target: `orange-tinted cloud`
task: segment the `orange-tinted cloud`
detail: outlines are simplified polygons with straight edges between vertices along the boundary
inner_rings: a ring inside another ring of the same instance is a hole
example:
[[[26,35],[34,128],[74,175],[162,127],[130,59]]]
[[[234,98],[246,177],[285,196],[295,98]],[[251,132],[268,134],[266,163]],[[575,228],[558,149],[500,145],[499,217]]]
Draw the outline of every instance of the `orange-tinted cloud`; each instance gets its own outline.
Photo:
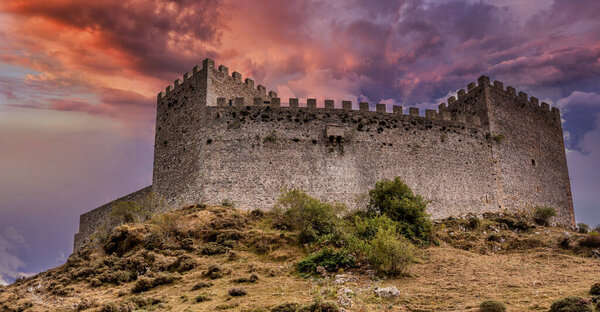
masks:
[[[592,0],[567,1],[557,0],[524,20],[507,8],[484,2],[457,1],[427,2],[419,0],[389,1],[307,1],[161,0],[104,0],[88,3],[75,0],[8,0],[0,4],[0,9],[8,27],[0,36],[5,43],[0,51],[0,62],[29,69],[33,72],[22,76],[21,88],[2,91],[5,100],[14,105],[78,111],[107,116],[147,129],[147,137],[151,138],[155,94],[206,57],[211,57],[287,96],[386,101],[409,105],[431,101],[464,86],[483,73],[549,97],[565,97],[577,86],[591,86],[600,82],[600,21],[600,3]],[[29,84],[48,91],[44,97],[26,91]]]

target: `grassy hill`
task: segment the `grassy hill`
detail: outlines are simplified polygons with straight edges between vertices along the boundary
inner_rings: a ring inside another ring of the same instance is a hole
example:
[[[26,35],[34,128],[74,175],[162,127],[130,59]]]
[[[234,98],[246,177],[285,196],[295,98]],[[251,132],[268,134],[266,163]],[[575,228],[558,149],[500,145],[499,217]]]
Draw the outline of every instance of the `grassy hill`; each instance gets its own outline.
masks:
[[[510,311],[547,311],[554,300],[573,295],[589,299],[590,286],[600,281],[600,259],[594,256],[594,248],[584,247],[586,235],[572,232],[564,228],[535,226],[525,216],[503,215],[487,215],[482,219],[472,218],[443,220],[433,224],[434,243],[417,248],[415,261],[402,275],[392,278],[379,275],[367,265],[361,264],[331,272],[319,268],[315,274],[299,273],[297,263],[315,250],[315,245],[299,244],[300,231],[277,229],[274,213],[255,211],[243,211],[230,207],[195,205],[155,216],[144,222],[120,225],[93,244],[70,256],[64,265],[0,288],[0,311],[292,311],[304,307],[304,311],[333,311],[345,306],[345,311],[477,311],[484,300],[497,300],[505,303]],[[387,299],[377,295],[375,289],[395,286],[400,293]]]

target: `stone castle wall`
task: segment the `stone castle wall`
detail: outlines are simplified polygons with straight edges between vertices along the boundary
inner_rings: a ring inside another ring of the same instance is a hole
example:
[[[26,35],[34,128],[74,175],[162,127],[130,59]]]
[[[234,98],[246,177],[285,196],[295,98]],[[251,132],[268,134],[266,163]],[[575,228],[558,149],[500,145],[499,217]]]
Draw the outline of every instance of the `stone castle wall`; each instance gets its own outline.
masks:
[[[490,124],[491,132],[504,135],[503,143],[493,147],[494,157],[497,161],[501,180],[499,188],[504,193],[499,203],[500,207],[514,210],[525,208],[532,208],[538,205],[544,205],[557,208],[558,215],[556,219],[567,224],[574,224],[574,215],[560,116],[558,109],[554,108],[550,110],[548,104],[544,103],[540,106],[537,99],[533,97],[528,99],[526,94],[521,92],[517,95],[514,88],[510,87],[504,90],[502,84],[498,83],[486,89],[486,100],[490,108]]]
[[[431,201],[428,208],[434,217],[438,218],[469,212],[482,212],[494,208],[494,186],[491,180],[490,142],[486,138],[486,132],[458,122],[420,117],[372,112],[278,107],[209,107],[204,116],[199,160],[202,174],[188,200],[192,202],[199,199],[204,202],[218,204],[224,199],[232,200],[240,207],[265,209],[273,206],[282,189],[299,188],[323,200],[342,202],[353,208],[365,198],[366,192],[380,179],[401,176],[415,191]]]
[[[574,217],[559,114],[557,109],[549,110],[547,104],[538,105],[535,98],[529,99],[522,92],[518,97],[511,86],[505,90],[499,82],[492,84],[483,76],[453,97],[439,106],[439,111],[427,110],[421,117],[417,108],[411,107],[405,115],[401,106],[396,106],[388,113],[384,104],[377,104],[374,111],[369,111],[369,103],[359,103],[354,111],[350,101],[317,103],[313,98],[302,104],[296,98],[282,104],[277,94],[234,72],[230,75],[228,68],[222,65],[216,68],[212,60],[208,59],[158,95],[153,182],[152,191],[165,198],[175,206],[201,202],[217,205],[226,198],[243,209],[269,208],[275,203],[282,189],[297,188],[323,200],[342,202],[353,208],[364,205],[366,193],[378,179],[399,176],[416,192],[431,201],[427,209],[434,218],[491,211],[529,209],[537,205],[546,205],[558,208],[557,222],[573,225]],[[82,241],[102,216],[88,213],[88,217],[81,219],[80,230],[76,240]],[[500,133],[505,139],[497,140]]]
[[[79,231],[76,235],[75,233],[73,250],[77,250],[82,247],[84,243],[88,240],[90,236],[100,228],[111,212],[114,204],[121,201],[127,201],[140,202],[152,192],[152,187],[149,186],[144,188],[103,205],[84,214],[80,215],[79,227]]]

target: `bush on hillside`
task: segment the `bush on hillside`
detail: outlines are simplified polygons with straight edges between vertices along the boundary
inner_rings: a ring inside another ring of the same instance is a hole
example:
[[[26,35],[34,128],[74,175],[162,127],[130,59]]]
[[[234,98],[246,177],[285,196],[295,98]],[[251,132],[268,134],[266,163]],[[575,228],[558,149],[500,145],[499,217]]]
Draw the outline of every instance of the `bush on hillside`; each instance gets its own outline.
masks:
[[[161,285],[171,284],[178,278],[174,275],[166,273],[160,273],[153,277],[141,277],[137,280],[132,289],[132,293],[138,293],[150,290],[151,289],[157,287]]]
[[[386,215],[376,215],[371,217],[367,217],[355,216],[353,220],[354,226],[354,235],[358,238],[362,240],[370,240],[374,238],[381,229],[386,231],[390,230],[397,231],[397,223],[391,219]]]
[[[295,312],[299,310],[300,309],[300,305],[296,303],[286,303],[275,306],[271,310],[271,312]]]
[[[582,234],[586,234],[588,233],[590,229],[589,225],[588,225],[584,223],[577,223],[577,232]]]
[[[389,276],[397,276],[405,273],[408,268],[415,260],[415,248],[410,241],[403,237],[397,235],[395,229],[387,229],[380,228],[376,235],[368,244],[366,248],[366,252],[368,260],[372,267],[381,274]]]
[[[277,205],[273,208],[275,227],[281,229],[300,231],[300,243],[311,243],[317,241],[320,236],[331,234],[338,230],[340,220],[338,216],[346,209],[344,205],[326,203],[312,197],[300,190],[291,190],[282,194],[278,201]]]
[[[204,293],[195,297],[195,302],[198,303],[204,302],[212,300],[212,298],[208,295]]]
[[[589,302],[579,297],[572,296],[568,297],[555,301],[551,306],[549,312],[593,312]]]
[[[401,234],[406,237],[412,240],[427,243],[431,241],[432,235],[432,224],[426,211],[426,202],[420,195],[415,195],[409,187],[397,176],[393,181],[384,179],[376,183],[375,187],[369,191],[369,199],[368,212],[377,214],[384,215],[397,222]]]
[[[543,226],[549,226],[551,218],[555,216],[556,216],[556,209],[552,207],[544,206],[537,206],[535,208],[533,217],[536,224]]]
[[[323,302],[319,300],[315,300],[312,304],[305,306],[298,310],[300,312],[339,312],[340,310],[336,304],[332,302]]]
[[[579,245],[583,247],[594,248],[600,248],[600,234],[597,232],[591,232],[588,234],[583,238],[579,241]]]
[[[228,294],[231,296],[244,296],[248,293],[247,292],[244,288],[237,287],[233,287],[235,288],[231,288],[228,290]]]
[[[114,253],[120,256],[129,251],[133,249],[141,243],[142,243],[142,237],[141,233],[131,229],[128,225],[121,225],[113,230],[107,238],[102,246],[103,250],[108,254],[112,254]]]
[[[593,284],[590,289],[589,294],[593,296],[600,296],[600,282]]]
[[[221,206],[225,207],[229,207],[234,208],[235,206],[234,202],[226,198],[222,200],[221,205]]]
[[[303,273],[317,273],[317,269],[320,265],[330,272],[335,272],[340,269],[353,267],[355,263],[354,258],[344,250],[339,250],[337,251],[330,248],[326,248],[308,256],[297,263],[298,270]]]
[[[489,300],[481,303],[479,309],[480,312],[504,312],[506,311],[506,307],[504,303],[497,301]]]

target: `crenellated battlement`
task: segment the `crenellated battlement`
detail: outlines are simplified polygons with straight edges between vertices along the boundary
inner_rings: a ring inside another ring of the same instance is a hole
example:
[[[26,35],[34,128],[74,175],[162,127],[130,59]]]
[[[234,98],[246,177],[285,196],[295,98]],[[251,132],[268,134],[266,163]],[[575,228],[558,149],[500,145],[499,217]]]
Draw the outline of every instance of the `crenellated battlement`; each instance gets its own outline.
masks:
[[[274,108],[283,108],[316,109],[320,110],[337,109],[352,111],[386,113],[411,116],[421,116],[419,109],[411,106],[405,114],[402,106],[392,106],[392,111],[388,113],[386,104],[378,103],[372,105],[366,102],[358,102],[355,109],[351,101],[343,100],[338,105],[332,100],[324,100],[323,105],[318,105],[316,99],[307,99],[306,103],[300,104],[297,98],[290,98],[287,103],[281,101],[276,92],[272,91],[267,92],[267,88],[259,83],[255,88],[255,81],[250,78],[243,79],[242,74],[234,70],[229,76],[229,67],[221,64],[215,69],[214,59],[205,59],[202,64],[194,67],[191,72],[187,72],[183,75],[183,79],[176,79],[173,85],[166,86],[166,90],[158,93],[158,101],[177,90],[187,81],[196,77],[201,73],[210,70],[223,76],[240,85],[244,85],[247,89],[258,93],[261,97],[241,98],[235,96],[229,97],[218,97],[214,103],[206,103],[207,106],[270,106]],[[470,124],[474,126],[486,125],[487,119],[480,116],[474,116],[473,112],[466,111],[459,108],[464,102],[481,95],[482,88],[488,88],[514,100],[542,113],[551,112],[559,116],[559,109],[554,107],[550,110],[550,105],[545,102],[540,103],[536,97],[528,97],[526,93],[521,91],[517,92],[515,88],[511,86],[504,87],[503,82],[495,81],[491,85],[489,77],[481,75],[476,82],[469,83],[465,89],[458,90],[456,96],[452,96],[447,99],[447,103],[440,103],[437,110],[426,109],[424,118],[451,120]],[[372,112],[371,107],[375,108]]]
[[[256,91],[263,95],[268,95],[270,98],[277,97],[277,93],[273,91],[269,91],[267,94],[266,87],[260,84],[255,87],[255,81],[250,78],[243,79],[242,74],[236,71],[234,71],[229,77],[229,67],[220,64],[216,70],[214,60],[208,58],[202,61],[202,65],[194,66],[191,73],[187,72],[183,75],[183,79],[176,79],[172,85],[167,86],[165,90],[158,93],[157,98],[158,101],[171,94],[175,91],[187,81],[191,79],[199,77],[203,72],[205,77],[208,70],[212,70],[214,73],[218,73],[222,76],[227,76],[233,82],[235,82],[241,85],[245,85],[249,90]]]
[[[317,99],[309,99],[304,103],[300,103],[298,98],[289,98],[288,102],[281,102],[281,98],[273,97],[269,101],[265,101],[261,98],[253,98],[252,100],[242,97],[236,97],[233,101],[223,97],[219,97],[214,105],[210,105],[207,107],[235,107],[239,108],[250,107],[268,107],[272,109],[295,110],[299,110],[321,112],[351,112],[369,114],[383,114],[425,119],[453,121],[464,124],[470,127],[475,128],[481,126],[481,120],[476,116],[469,116],[461,114],[456,114],[452,115],[447,112],[430,109],[426,109],[424,115],[421,115],[420,109],[416,107],[409,107],[408,111],[404,111],[402,106],[392,105],[392,111],[387,110],[387,105],[380,103],[375,104],[375,110],[370,109],[371,105],[367,102],[358,102],[359,109],[354,109],[351,101],[345,100],[341,101],[339,106],[336,106],[334,100],[324,100],[322,106],[318,105]]]
[[[478,83],[472,82],[467,85],[467,91],[461,89],[457,92],[457,96],[452,96],[447,99],[447,103],[441,103],[438,109],[443,110],[453,105],[455,106],[472,96],[477,96],[480,94],[481,88],[489,88],[497,92],[500,92],[504,95],[518,102],[526,105],[541,112],[546,112],[551,111],[552,113],[559,114],[559,109],[554,106],[551,110],[549,104],[545,102],[539,103],[538,98],[532,96],[528,98],[528,94],[522,91],[517,92],[515,88],[511,86],[504,87],[504,83],[495,80],[492,85],[488,76],[480,76],[478,79]]]

